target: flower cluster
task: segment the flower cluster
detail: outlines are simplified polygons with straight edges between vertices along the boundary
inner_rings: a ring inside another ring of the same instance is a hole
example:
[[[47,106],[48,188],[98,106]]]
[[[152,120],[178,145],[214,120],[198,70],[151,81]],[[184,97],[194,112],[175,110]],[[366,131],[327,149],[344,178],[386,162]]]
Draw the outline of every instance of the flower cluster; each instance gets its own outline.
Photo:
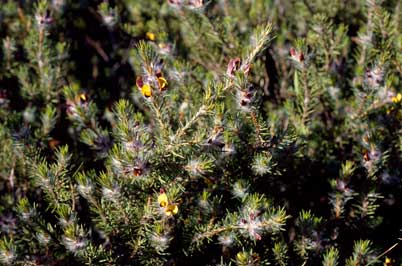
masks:
[[[384,80],[385,72],[383,68],[381,66],[377,65],[371,69],[366,70],[365,75],[365,85],[369,88],[375,88],[379,87],[383,84]]]
[[[256,91],[253,85],[249,85],[247,89],[243,90],[238,90],[237,93],[236,98],[238,105],[239,109],[243,111],[248,112],[250,111],[252,106],[256,99]]]
[[[148,98],[153,96],[155,91],[154,88],[158,88],[160,93],[167,89],[168,82],[167,81],[163,76],[160,67],[161,69],[161,64],[156,66],[156,70],[154,75],[144,75],[136,78],[136,84],[138,88],[141,92],[144,97]]]

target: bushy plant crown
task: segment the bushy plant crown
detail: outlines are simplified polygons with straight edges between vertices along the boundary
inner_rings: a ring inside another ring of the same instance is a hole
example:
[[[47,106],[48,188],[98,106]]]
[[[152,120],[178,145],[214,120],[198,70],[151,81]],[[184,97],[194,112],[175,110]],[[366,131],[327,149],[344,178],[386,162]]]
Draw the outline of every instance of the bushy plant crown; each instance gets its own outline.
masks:
[[[402,68],[401,1],[363,0],[333,1],[203,0],[29,1],[4,0],[0,6],[0,32],[2,49],[0,55],[0,263],[4,265],[243,265],[402,265],[401,235],[402,107],[401,74]]]

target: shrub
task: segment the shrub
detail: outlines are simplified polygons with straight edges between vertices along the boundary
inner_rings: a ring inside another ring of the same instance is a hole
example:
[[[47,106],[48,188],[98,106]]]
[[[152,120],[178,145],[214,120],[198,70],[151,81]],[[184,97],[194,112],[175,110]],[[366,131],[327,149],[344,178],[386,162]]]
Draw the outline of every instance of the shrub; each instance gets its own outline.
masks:
[[[63,0],[17,1],[7,0],[0,7],[0,34],[2,41],[0,72],[0,185],[1,196],[0,219],[0,262],[5,265],[352,265],[390,265],[402,262],[400,242],[401,181],[402,116],[401,73],[402,67],[401,2],[376,0],[324,1],[237,1],[167,0],[73,1]]]

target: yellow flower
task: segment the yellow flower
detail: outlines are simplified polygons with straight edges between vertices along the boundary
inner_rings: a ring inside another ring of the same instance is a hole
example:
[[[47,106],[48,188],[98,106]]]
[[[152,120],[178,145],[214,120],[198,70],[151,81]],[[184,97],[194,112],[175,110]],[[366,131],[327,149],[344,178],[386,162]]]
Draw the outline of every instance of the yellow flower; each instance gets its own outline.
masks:
[[[166,207],[168,204],[168,199],[166,193],[161,193],[158,197],[158,202],[161,207]]]
[[[146,36],[149,40],[154,41],[156,38],[155,34],[151,32],[147,32],[146,35]]]
[[[165,213],[167,216],[171,216],[178,213],[178,206],[174,204],[169,204],[165,209]]]
[[[86,95],[83,93],[82,92],[79,96],[79,98],[80,100],[85,102],[87,99]]]
[[[169,203],[167,196],[165,192],[162,192],[158,197],[158,202],[160,206],[160,207],[164,208],[164,211],[166,216],[170,216],[174,215],[178,213],[178,206],[175,204]]]
[[[390,258],[386,257],[384,262],[384,266],[392,266],[392,260]]]
[[[144,84],[141,89],[142,94],[146,97],[147,97],[147,98],[152,96],[152,90],[150,85],[148,84]]]
[[[402,94],[400,93],[399,92],[396,96],[392,97],[392,101],[395,103],[397,103],[401,102],[402,98]]]
[[[77,104],[82,103],[88,102],[87,101],[88,99],[85,93],[81,93],[77,95],[75,99],[75,101]]]
[[[158,77],[158,82],[159,88],[161,91],[165,90],[168,83],[165,78],[161,77]]]

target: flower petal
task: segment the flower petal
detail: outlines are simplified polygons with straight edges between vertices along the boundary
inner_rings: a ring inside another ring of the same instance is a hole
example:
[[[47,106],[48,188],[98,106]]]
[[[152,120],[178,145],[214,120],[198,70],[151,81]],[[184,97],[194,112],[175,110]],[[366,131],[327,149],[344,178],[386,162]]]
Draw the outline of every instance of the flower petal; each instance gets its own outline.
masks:
[[[165,214],[168,216],[170,216],[174,215],[178,213],[178,206],[174,204],[171,204],[167,206],[165,210]]]
[[[137,76],[136,83],[136,84],[138,88],[139,90],[140,88],[140,91],[143,86],[144,85],[143,80],[141,76],[139,76],[138,78]]]
[[[158,82],[159,88],[161,91],[165,90],[168,83],[165,78],[161,77],[158,77]]]
[[[156,38],[155,34],[151,32],[147,32],[146,35],[146,36],[149,40],[154,41]]]
[[[168,199],[166,193],[161,193],[158,197],[158,202],[161,207],[166,207],[168,204]]]

